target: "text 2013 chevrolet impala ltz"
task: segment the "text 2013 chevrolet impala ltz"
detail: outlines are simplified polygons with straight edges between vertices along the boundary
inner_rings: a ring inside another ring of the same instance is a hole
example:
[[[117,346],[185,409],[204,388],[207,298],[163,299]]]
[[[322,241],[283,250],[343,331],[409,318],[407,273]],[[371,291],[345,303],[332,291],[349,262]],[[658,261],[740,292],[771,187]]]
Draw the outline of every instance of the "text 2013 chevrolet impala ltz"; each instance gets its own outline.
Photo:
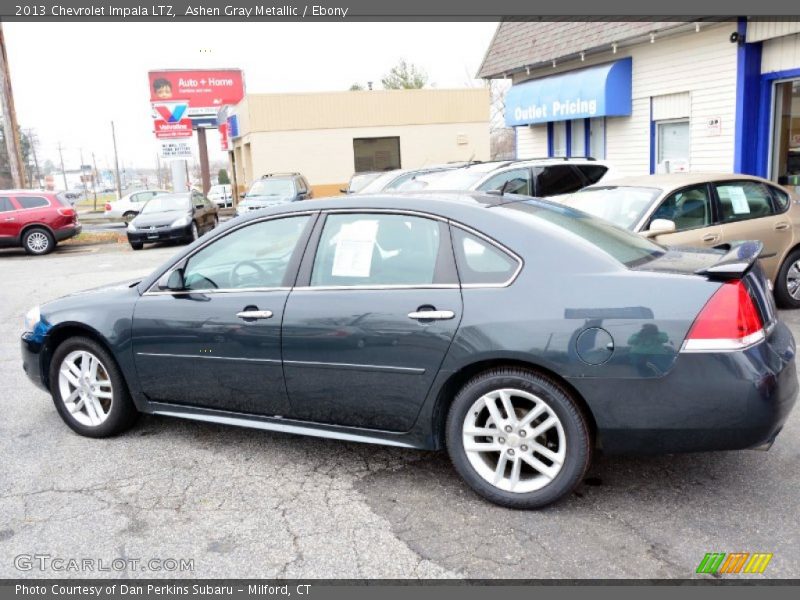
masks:
[[[447,448],[457,471],[475,491],[496,503],[512,507],[537,508],[561,498],[580,482],[596,448],[608,453],[722,450],[766,446],[776,438],[797,395],[794,339],[777,317],[766,280],[757,261],[760,243],[736,243],[730,251],[667,249],[581,212],[542,201],[474,193],[418,195],[354,196],[272,208],[235,219],[187,248],[144,280],[69,296],[29,311],[22,343],[24,367],[31,379],[51,393],[61,418],[78,433],[96,438],[126,430],[142,412],[341,439],[426,449]]]

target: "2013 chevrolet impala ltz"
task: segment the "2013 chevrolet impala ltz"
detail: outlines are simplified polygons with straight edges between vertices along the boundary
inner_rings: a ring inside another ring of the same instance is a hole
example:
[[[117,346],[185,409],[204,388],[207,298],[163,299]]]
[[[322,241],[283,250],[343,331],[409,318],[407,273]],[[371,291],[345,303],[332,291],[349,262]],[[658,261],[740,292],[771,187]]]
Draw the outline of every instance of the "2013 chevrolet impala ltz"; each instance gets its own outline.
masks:
[[[497,504],[521,508],[540,507],[563,497],[581,481],[596,448],[606,453],[699,451],[768,447],[780,431],[796,398],[795,341],[779,319],[758,259],[759,242],[738,242],[728,250],[666,248],[574,209],[528,198],[474,193],[414,194],[390,196],[354,196],[276,207],[238,218],[192,244],[144,280],[69,296],[30,310],[22,340],[23,365],[31,379],[51,394],[61,418],[76,432],[94,438],[125,431],[142,412],[340,439],[428,449],[447,448],[456,470],[475,491]]]

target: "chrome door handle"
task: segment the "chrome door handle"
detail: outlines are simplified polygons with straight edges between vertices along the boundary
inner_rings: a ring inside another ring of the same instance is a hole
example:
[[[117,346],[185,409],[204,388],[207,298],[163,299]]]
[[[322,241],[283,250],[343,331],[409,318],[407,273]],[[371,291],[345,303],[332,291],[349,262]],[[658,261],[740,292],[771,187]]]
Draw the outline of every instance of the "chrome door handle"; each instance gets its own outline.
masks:
[[[433,310],[429,311],[416,311],[408,313],[408,317],[417,320],[446,320],[453,319],[455,315],[454,311],[444,310]]]
[[[702,238],[702,241],[708,243],[716,241],[719,239],[719,235],[714,234],[710,234],[705,236]]]
[[[777,223],[774,227],[774,230],[779,231],[787,230],[791,227],[790,223],[786,222],[779,222],[781,223]]]
[[[247,320],[252,320],[267,319],[272,317],[273,315],[272,311],[266,310],[247,310],[236,313],[236,317]]]

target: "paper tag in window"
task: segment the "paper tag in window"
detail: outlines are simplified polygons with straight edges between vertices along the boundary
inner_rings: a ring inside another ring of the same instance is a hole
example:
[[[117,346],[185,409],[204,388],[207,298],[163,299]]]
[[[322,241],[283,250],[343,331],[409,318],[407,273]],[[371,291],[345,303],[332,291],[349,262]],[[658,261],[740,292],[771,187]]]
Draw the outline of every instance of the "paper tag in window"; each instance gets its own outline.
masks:
[[[331,276],[338,277],[369,277],[371,273],[371,266],[378,226],[378,221],[359,221],[354,223],[343,225],[336,237],[336,246]]]
[[[744,190],[740,187],[725,187],[726,190],[731,201],[732,207],[735,214],[749,214],[750,210]]]

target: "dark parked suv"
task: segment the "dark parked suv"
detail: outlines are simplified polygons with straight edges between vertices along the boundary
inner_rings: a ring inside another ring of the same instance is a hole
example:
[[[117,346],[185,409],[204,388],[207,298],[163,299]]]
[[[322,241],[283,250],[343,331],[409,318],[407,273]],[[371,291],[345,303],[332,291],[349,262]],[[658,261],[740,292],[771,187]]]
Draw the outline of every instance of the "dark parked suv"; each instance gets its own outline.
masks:
[[[237,216],[251,211],[291,202],[309,199],[313,198],[313,192],[305,177],[296,171],[289,173],[273,173],[265,175],[253,183],[242,201],[238,203],[236,212]]]
[[[63,195],[50,192],[23,190],[0,191],[0,247],[15,246],[22,246],[27,253],[35,255],[47,254],[53,250],[57,243],[79,234],[82,226],[79,222],[77,212]]]

